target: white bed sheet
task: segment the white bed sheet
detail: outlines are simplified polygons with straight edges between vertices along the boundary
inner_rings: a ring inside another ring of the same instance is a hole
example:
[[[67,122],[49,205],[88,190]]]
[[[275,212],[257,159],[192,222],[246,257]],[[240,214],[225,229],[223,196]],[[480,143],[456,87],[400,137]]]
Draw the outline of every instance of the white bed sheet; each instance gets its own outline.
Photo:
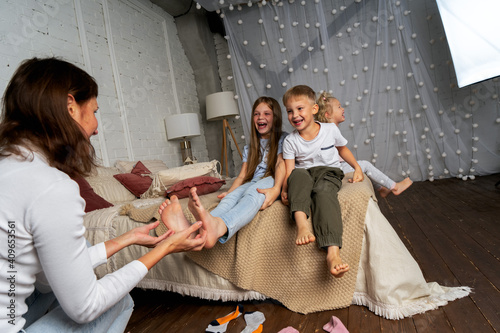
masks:
[[[471,292],[469,287],[444,287],[435,282],[427,283],[420,268],[388,221],[382,213],[375,201],[371,200],[368,205],[365,223],[365,234],[353,300],[353,304],[366,306],[376,314],[389,319],[400,319],[437,308],[446,304],[450,301],[466,296]]]

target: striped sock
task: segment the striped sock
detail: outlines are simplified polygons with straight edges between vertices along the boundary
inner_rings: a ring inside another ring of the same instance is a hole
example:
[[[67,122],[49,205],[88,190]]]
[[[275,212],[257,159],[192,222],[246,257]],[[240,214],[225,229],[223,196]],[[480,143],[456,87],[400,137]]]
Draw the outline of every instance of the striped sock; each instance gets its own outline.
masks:
[[[228,324],[231,320],[236,318],[240,316],[242,314],[243,310],[243,305],[239,304],[238,303],[236,310],[223,317],[214,320],[210,323],[205,332],[210,333],[222,333],[226,332]]]

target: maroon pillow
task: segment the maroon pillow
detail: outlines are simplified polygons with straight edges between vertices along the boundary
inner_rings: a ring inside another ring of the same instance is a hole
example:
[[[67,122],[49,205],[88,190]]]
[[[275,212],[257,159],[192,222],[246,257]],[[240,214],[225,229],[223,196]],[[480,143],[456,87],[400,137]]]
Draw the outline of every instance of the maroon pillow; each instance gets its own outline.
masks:
[[[197,188],[197,194],[202,195],[214,192],[220,189],[226,182],[225,180],[214,177],[206,176],[199,176],[197,177],[189,178],[181,181],[173,185],[166,190],[165,197],[170,197],[175,194],[179,199],[184,198],[189,196],[189,192],[190,188],[195,187]]]
[[[91,212],[91,211],[104,208],[112,207],[113,205],[97,194],[94,191],[88,182],[83,177],[79,177],[74,179],[77,183],[79,185],[81,197],[86,201],[85,209],[85,213]]]
[[[148,190],[152,182],[152,178],[148,175],[152,173],[145,167],[143,163],[139,161],[134,167],[131,172],[132,173],[118,174],[114,175],[115,180],[116,179],[138,198],[145,192]]]

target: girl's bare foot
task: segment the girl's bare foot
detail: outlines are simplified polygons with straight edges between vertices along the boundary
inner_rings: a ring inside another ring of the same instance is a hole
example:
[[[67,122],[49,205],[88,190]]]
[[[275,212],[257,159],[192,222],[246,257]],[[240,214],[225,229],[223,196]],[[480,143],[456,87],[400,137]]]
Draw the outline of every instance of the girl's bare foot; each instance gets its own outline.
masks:
[[[302,212],[295,212],[294,217],[295,218],[298,230],[297,229],[296,245],[305,245],[315,241],[315,237],[313,233],[310,229],[309,224],[307,220],[307,216]]]
[[[342,277],[345,273],[349,271],[349,265],[345,263],[342,262],[340,255],[340,251],[339,247],[335,246],[329,246],[327,252],[327,262],[328,268],[330,272],[334,277],[338,278]]]
[[[196,191],[196,187],[190,188],[188,207],[191,213],[192,213],[196,220],[204,222],[202,228],[206,230],[207,234],[207,238],[204,248],[211,248],[217,243],[218,239],[224,235],[227,231],[227,227],[221,218],[212,216],[203,206],[198,196]]]
[[[158,211],[161,217],[161,220],[169,230],[173,230],[174,232],[178,232],[183,230],[191,226],[191,224],[186,218],[183,213],[182,208],[177,197],[174,194],[169,201],[167,198],[159,207]]]
[[[412,185],[413,181],[408,177],[403,180],[403,181],[396,183],[395,187],[392,189],[392,193],[395,195],[399,195],[409,187]]]
[[[383,186],[381,186],[378,190],[379,193],[382,198],[388,197],[387,196],[391,193],[393,192],[389,189]]]

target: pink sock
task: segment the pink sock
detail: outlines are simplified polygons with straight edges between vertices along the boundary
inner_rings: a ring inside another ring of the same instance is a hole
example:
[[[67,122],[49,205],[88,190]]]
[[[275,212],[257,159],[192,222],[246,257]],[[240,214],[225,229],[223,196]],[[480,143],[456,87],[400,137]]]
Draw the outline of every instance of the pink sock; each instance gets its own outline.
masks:
[[[294,328],[290,326],[289,326],[285,328],[284,328],[277,333],[300,333],[299,331]]]
[[[326,324],[323,327],[324,330],[331,333],[350,333],[347,329],[340,320],[340,319],[334,316],[332,316],[331,320]]]

